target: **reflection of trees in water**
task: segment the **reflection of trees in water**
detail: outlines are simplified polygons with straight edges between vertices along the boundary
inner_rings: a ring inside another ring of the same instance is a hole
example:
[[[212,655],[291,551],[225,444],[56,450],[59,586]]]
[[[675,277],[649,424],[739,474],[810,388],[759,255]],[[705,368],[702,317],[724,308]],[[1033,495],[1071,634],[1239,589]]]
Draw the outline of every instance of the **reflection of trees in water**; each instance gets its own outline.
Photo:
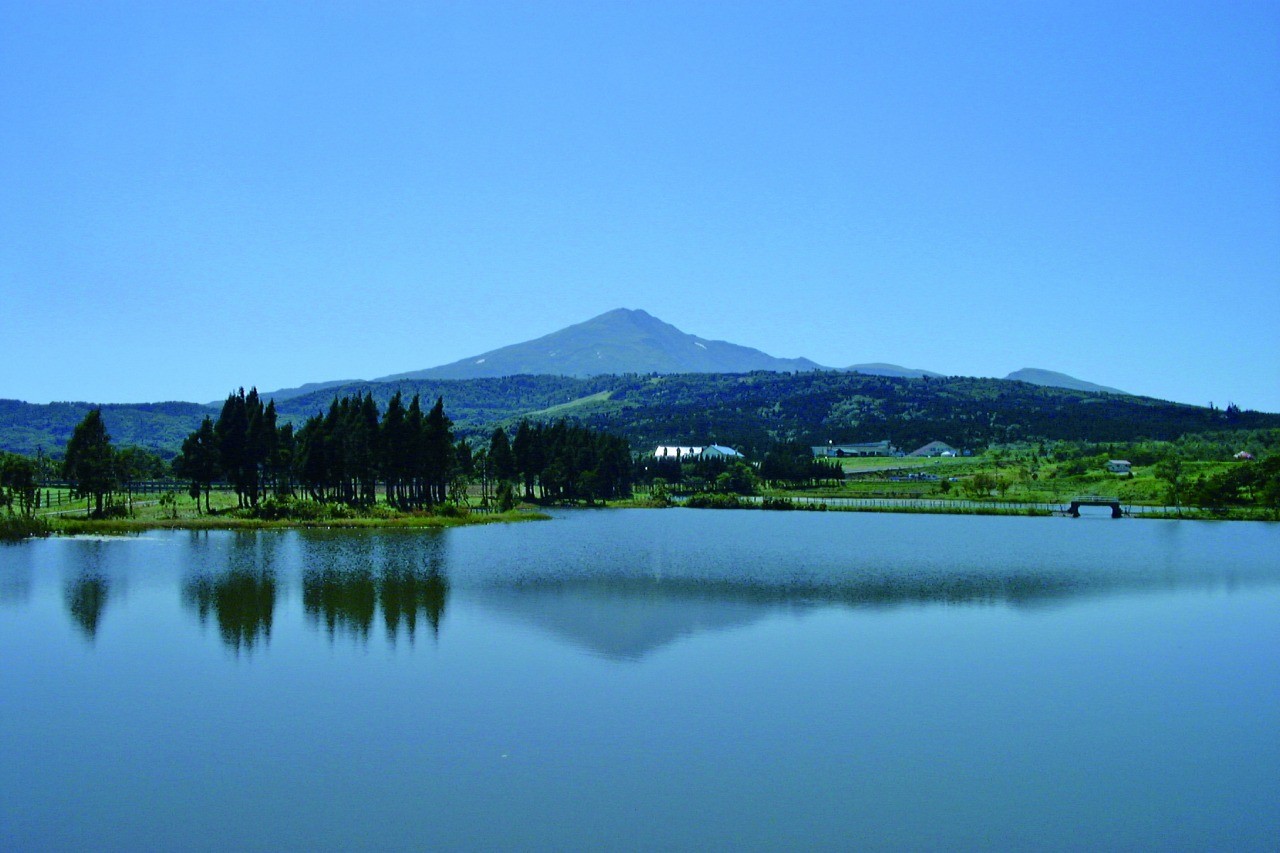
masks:
[[[434,535],[411,539],[347,539],[341,546],[320,555],[329,564],[307,571],[303,577],[303,602],[305,611],[314,624],[324,626],[331,638],[339,633],[347,633],[366,641],[379,609],[390,641],[395,642],[402,629],[412,644],[422,618],[437,636],[449,588],[443,570],[442,541]]]
[[[323,624],[331,637],[339,633],[349,633],[361,639],[368,638],[376,613],[380,609],[389,639],[394,642],[403,627],[410,642],[415,639],[420,614],[437,635],[448,592],[447,580],[436,570],[386,567],[376,574],[368,569],[315,571],[306,573],[303,579],[303,602],[305,611],[315,624]]]
[[[395,641],[403,622],[410,643],[414,641],[419,610],[423,613],[434,636],[438,636],[439,626],[444,610],[448,589],[446,580],[434,568],[425,572],[408,570],[387,570],[379,577],[379,598],[389,640]]]
[[[68,610],[72,618],[89,640],[95,639],[101,617],[106,605],[109,593],[109,583],[105,577],[95,574],[81,574],[66,587],[66,601]]]
[[[251,532],[232,535],[225,552],[201,549],[200,553],[208,555],[209,561],[183,584],[183,600],[195,610],[204,625],[212,614],[216,622],[220,636],[228,647],[238,652],[242,649],[248,651],[270,640],[277,592],[275,567],[279,537]]]
[[[372,574],[368,569],[350,570],[329,569],[305,573],[303,580],[303,599],[304,609],[313,622],[324,624],[331,638],[340,630],[362,638],[368,638],[376,607],[376,592]]]
[[[276,581],[273,572],[234,569],[219,575],[203,575],[189,579],[184,587],[184,598],[197,612],[203,625],[211,614],[215,617],[221,637],[229,648],[250,650],[262,640],[270,639],[276,593]]]

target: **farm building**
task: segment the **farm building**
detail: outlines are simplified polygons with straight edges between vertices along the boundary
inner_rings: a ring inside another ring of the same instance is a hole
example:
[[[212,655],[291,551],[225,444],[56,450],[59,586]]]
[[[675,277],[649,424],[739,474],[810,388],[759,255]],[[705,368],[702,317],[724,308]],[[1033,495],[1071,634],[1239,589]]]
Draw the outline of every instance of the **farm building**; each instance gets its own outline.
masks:
[[[932,441],[906,455],[913,457],[929,457],[956,456],[960,455],[957,449],[941,441]]]
[[[694,458],[700,455],[704,451],[704,446],[658,446],[654,453],[654,458],[659,459],[685,459]]]
[[[655,459],[691,459],[701,457],[727,459],[739,459],[744,458],[743,454],[730,447],[715,444],[707,446],[658,446],[653,454]]]
[[[879,442],[870,442],[850,444],[832,444],[811,447],[812,452],[815,457],[834,457],[838,458],[853,457],[892,456],[897,453],[897,449],[887,439]]]
[[[1127,474],[1131,473],[1131,463],[1126,460],[1109,460],[1106,464],[1107,471],[1117,474]]]

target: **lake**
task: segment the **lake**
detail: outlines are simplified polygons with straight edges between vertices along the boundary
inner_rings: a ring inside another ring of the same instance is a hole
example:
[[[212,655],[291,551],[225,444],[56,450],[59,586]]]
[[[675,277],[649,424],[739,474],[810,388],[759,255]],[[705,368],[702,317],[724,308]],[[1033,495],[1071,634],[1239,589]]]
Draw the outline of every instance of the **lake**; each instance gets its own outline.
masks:
[[[1280,828],[1280,524],[1253,523],[691,510],[564,510],[547,522],[424,531],[155,532],[136,537],[48,539],[0,547],[0,846],[7,850],[100,849],[597,848],[1190,848],[1275,849]]]

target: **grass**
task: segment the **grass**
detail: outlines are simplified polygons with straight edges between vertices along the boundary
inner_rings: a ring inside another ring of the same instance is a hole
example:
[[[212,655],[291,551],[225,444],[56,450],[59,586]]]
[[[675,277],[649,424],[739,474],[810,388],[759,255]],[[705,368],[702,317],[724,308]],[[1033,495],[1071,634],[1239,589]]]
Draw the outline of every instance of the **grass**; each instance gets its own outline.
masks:
[[[16,541],[28,538],[46,536],[52,532],[50,525],[43,519],[28,516],[16,515],[2,515],[0,519],[0,541]]]
[[[133,514],[128,516],[96,519],[85,516],[83,501],[72,505],[76,511],[46,515],[38,520],[50,532],[69,535],[84,534],[119,534],[168,529],[193,530],[240,530],[314,528],[438,528],[544,519],[549,516],[526,507],[505,513],[472,513],[466,508],[448,507],[439,512],[401,512],[381,503],[366,510],[355,510],[344,506],[302,501],[275,506],[276,515],[239,509],[235,493],[214,491],[210,496],[211,513],[203,512],[203,496],[199,506],[183,493],[179,493],[175,506],[165,506],[159,502],[160,495],[134,495]],[[117,505],[124,505],[117,495]]]
[[[529,413],[526,417],[553,417],[565,414],[575,409],[594,403],[602,403],[609,400],[612,392],[606,390],[567,402]]]
[[[83,518],[60,518],[51,523],[52,532],[65,535],[138,533],[151,530],[244,530],[353,528],[358,529],[437,529],[482,524],[539,520],[550,517],[540,512],[521,510],[505,513],[445,515],[408,514],[386,517],[359,516],[350,518],[306,519],[261,519],[224,515],[210,515],[174,519],[154,518],[87,519]]]

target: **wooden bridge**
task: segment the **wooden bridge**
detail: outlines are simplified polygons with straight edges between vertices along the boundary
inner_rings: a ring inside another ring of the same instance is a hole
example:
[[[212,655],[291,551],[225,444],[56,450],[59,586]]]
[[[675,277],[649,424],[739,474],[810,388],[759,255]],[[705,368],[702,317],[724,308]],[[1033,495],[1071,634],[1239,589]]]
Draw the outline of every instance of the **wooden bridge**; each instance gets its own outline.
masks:
[[[1125,514],[1121,506],[1120,499],[1101,496],[1082,496],[1073,499],[1065,513],[1073,517],[1080,517],[1080,506],[1102,506],[1111,507],[1111,518],[1122,518]]]

